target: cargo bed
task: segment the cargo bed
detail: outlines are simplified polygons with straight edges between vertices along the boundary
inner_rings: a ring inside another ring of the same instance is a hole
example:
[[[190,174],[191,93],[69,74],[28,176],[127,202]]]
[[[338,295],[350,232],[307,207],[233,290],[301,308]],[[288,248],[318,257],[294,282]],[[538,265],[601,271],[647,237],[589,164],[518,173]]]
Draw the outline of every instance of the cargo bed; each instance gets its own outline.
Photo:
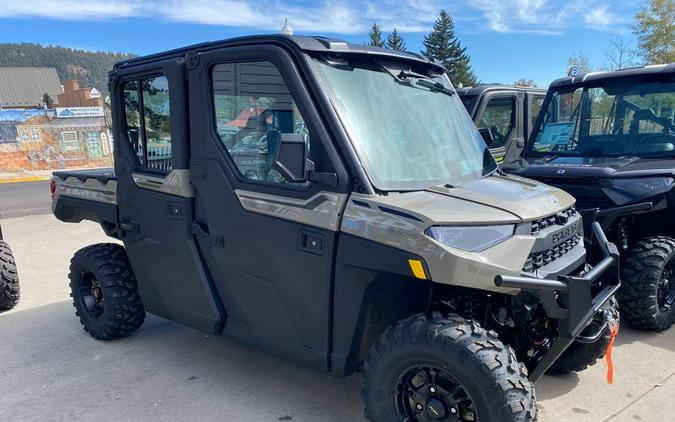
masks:
[[[95,169],[68,171],[60,171],[54,172],[51,182],[52,196],[52,211],[60,221],[77,223],[83,220],[88,220],[100,223],[106,232],[110,235],[117,237],[118,213],[116,193],[117,187],[117,180],[113,168],[106,168],[102,169]]]

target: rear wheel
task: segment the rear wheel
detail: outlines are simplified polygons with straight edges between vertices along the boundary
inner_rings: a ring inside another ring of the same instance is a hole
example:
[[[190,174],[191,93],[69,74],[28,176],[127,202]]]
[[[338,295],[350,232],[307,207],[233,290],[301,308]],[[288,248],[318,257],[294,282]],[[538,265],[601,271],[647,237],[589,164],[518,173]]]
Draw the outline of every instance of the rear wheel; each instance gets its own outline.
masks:
[[[631,325],[644,330],[663,331],[671,327],[675,321],[675,240],[668,237],[658,236],[643,239],[635,244],[629,252],[623,266],[622,275],[622,286],[619,299],[621,314]]]
[[[608,329],[607,332],[594,343],[588,343],[574,342],[569,347],[556,361],[547,372],[548,374],[555,375],[567,374],[573,372],[580,372],[595,364],[598,360],[603,358],[611,339],[611,334]],[[618,326],[620,319],[617,300],[613,296],[601,309],[605,312],[609,312],[613,320]],[[595,333],[601,328],[604,323],[604,319],[599,315],[588,327],[584,332]]]
[[[137,288],[137,283],[124,249],[121,245],[113,244],[98,244],[83,248],[76,253],[71,261],[69,278],[74,307],[84,329],[97,339],[104,340],[109,340],[127,336],[134,332],[144,322],[145,312]]]
[[[526,367],[517,361],[513,350],[499,341],[496,333],[486,331],[481,327],[458,316],[444,317],[438,314],[431,316],[417,315],[401,321],[387,330],[373,346],[364,366],[362,394],[365,402],[365,414],[368,419],[375,422],[406,421],[532,421],[536,419],[537,410],[533,384],[528,380]]]
[[[15,262],[10,248],[4,241],[0,240],[0,311],[6,311],[13,308],[19,301],[20,297],[20,291],[18,275]]]

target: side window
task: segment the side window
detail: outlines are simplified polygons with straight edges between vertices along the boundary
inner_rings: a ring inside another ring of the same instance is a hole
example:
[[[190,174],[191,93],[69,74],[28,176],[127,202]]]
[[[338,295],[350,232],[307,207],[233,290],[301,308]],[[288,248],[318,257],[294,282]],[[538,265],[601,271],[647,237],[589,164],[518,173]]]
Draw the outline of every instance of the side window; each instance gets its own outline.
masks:
[[[154,77],[125,82],[123,88],[123,97],[125,108],[127,139],[138,160],[137,164],[142,168],[156,172],[167,173],[172,170],[172,154],[170,108],[168,80],[163,76]]]
[[[543,105],[544,100],[545,96],[534,96],[531,101],[530,108],[530,124],[529,131],[534,127],[535,123]]]
[[[516,101],[514,97],[498,97],[490,99],[482,115],[478,126],[481,128],[490,128],[493,136],[495,140],[488,147],[492,149],[503,147],[508,140],[515,126],[515,119]]]
[[[253,61],[249,62],[218,64],[213,68],[212,74],[216,129],[220,138],[239,171],[246,178],[274,183],[285,183],[286,181],[273,167],[274,155],[282,133],[302,133],[309,145],[309,132],[286,84],[278,69],[270,61]]]

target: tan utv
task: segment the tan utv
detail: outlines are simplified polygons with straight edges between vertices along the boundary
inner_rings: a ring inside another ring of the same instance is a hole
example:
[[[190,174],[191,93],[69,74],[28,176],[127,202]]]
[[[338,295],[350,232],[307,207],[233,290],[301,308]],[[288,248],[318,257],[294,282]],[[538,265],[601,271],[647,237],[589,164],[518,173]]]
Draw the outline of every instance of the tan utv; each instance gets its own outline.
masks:
[[[110,72],[115,170],[56,172],[53,181],[53,213],[64,222],[94,221],[123,244],[96,244],[78,251],[71,261],[70,280],[76,312],[85,329],[96,339],[108,340],[129,335],[142,324],[146,311],[208,333],[236,339],[250,346],[339,377],[362,370],[366,417],[374,421],[533,421],[538,416],[533,383],[547,371],[580,370],[601,355],[615,320],[611,298],[619,285],[616,250],[596,224],[594,232],[602,257],[587,263],[581,220],[571,195],[528,179],[502,175],[441,66],[419,55],[362,46],[320,37],[256,36],[203,44],[118,63]]]

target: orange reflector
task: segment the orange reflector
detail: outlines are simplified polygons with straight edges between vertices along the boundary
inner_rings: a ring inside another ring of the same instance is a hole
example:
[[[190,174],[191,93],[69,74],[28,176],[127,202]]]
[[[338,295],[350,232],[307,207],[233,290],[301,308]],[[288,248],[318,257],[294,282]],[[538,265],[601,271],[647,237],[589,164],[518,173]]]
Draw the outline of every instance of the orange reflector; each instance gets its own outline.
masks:
[[[613,382],[614,374],[614,370],[612,356],[612,352],[616,337],[618,333],[619,329],[618,325],[612,325],[610,331],[610,339],[605,355],[606,360],[607,364],[607,383],[611,385]]]
[[[419,279],[426,280],[427,278],[421,261],[419,260],[409,259],[408,261],[411,269],[414,276]]]

